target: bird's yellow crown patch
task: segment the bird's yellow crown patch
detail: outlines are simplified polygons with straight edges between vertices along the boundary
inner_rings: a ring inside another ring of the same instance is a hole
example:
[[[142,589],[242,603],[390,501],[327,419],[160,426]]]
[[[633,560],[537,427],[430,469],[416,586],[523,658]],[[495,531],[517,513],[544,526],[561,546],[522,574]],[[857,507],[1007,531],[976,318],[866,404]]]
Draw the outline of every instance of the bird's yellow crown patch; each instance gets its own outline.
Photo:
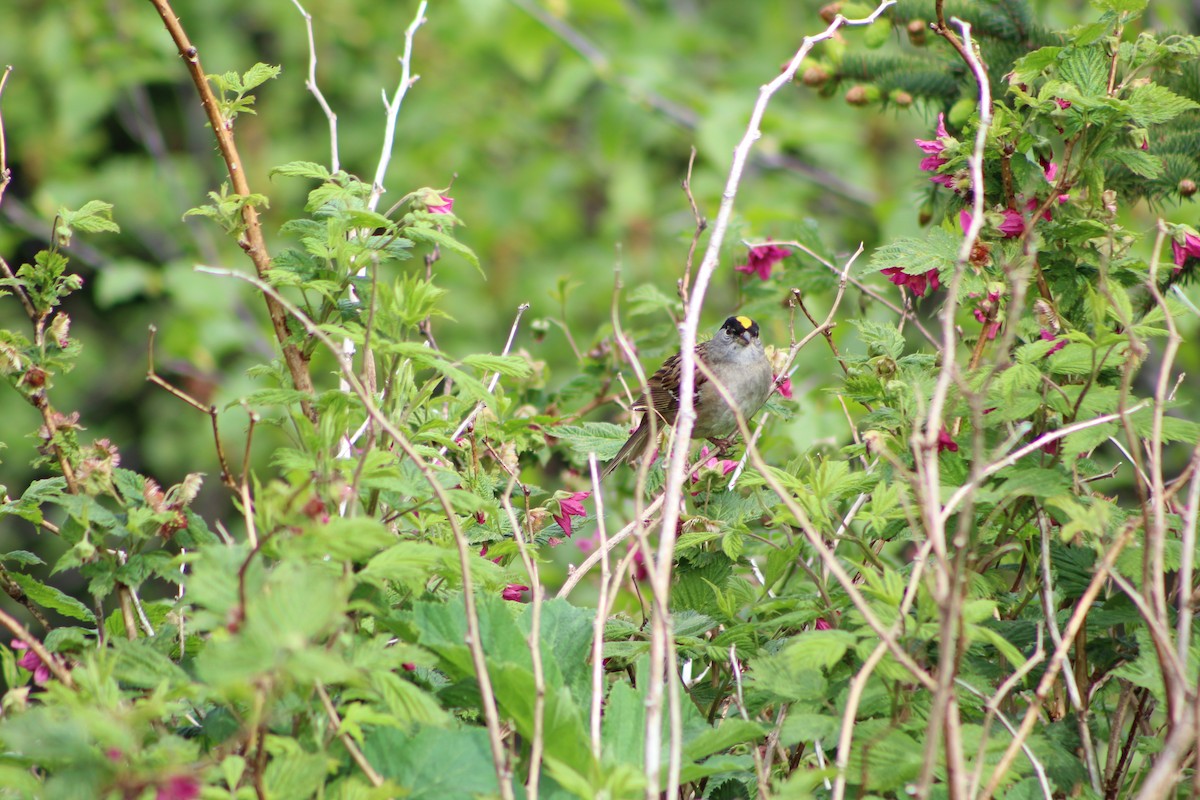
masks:
[[[749,317],[743,316],[737,316],[736,319],[743,328],[748,329],[753,326],[753,321]]]

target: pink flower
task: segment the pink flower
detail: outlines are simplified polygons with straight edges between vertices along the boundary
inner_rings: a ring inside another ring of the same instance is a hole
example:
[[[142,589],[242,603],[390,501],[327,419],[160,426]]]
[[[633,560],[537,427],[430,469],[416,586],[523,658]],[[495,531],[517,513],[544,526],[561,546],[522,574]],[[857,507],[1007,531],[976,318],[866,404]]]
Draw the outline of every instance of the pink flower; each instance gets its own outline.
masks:
[[[786,248],[768,244],[755,247],[750,249],[747,263],[735,266],[733,270],[747,274],[757,274],[760,280],[765,281],[769,279],[773,266],[791,254]]]
[[[939,114],[937,127],[935,133],[938,138],[931,140],[914,139],[915,144],[927,155],[919,164],[920,170],[935,173],[948,161],[941,156],[946,146],[942,140],[949,138],[944,123],[944,114]],[[930,177],[931,182],[953,188],[953,176],[935,174]]]
[[[576,540],[576,544],[582,553],[587,553],[594,550],[600,546],[600,542],[599,531],[591,537]]]
[[[632,576],[635,581],[642,582],[646,580],[649,576],[649,572],[646,566],[645,558],[640,549],[635,545],[631,545],[630,548],[633,552],[633,569]]]
[[[1059,107],[1059,108],[1064,110],[1070,108],[1072,104],[1070,101],[1063,99],[1059,98],[1055,98],[1054,101]]]
[[[906,274],[903,269],[899,267],[881,269],[882,274],[886,275],[889,281],[900,287],[908,287],[916,297],[923,297],[928,286],[931,291],[936,291],[939,287],[938,273],[936,268],[917,275]]]
[[[571,516],[586,517],[586,512],[581,502],[590,496],[590,492],[575,492],[568,497],[559,501],[560,513],[553,516],[555,522],[559,524],[569,539],[572,534]]]
[[[1149,147],[1148,137],[1143,139],[1140,149],[1144,151],[1148,151]]]
[[[783,377],[782,380],[777,379],[776,389],[784,398],[789,400],[793,398],[793,391],[791,377]]]
[[[937,445],[937,449],[939,453],[944,451],[957,452],[959,448],[957,444],[953,439],[947,429],[943,426],[938,435]]]
[[[816,630],[828,630],[832,629],[832,625],[824,618],[819,618],[815,621],[814,626]]]
[[[973,314],[976,319],[983,327],[982,335],[990,340],[994,340],[1001,327],[1001,322],[994,320],[989,322],[987,313],[981,308],[977,307],[973,309]]]
[[[186,775],[177,775],[171,777],[165,782],[159,786],[155,796],[156,800],[193,800],[199,796],[200,792],[199,782],[194,777]]]
[[[34,651],[30,648],[29,644],[21,640],[13,640],[10,645],[13,650],[28,650],[17,662],[17,665],[33,674],[35,684],[42,685],[48,682],[51,676],[51,672],[49,668]]]
[[[517,584],[508,584],[502,592],[502,599],[509,601],[520,601],[522,598],[522,593],[530,590],[529,586]]]
[[[704,468],[719,470],[723,476],[728,474],[737,468],[738,464],[737,460],[723,459],[718,460],[715,456],[706,461],[701,467]],[[703,446],[700,454],[701,458],[705,457],[709,451],[708,446]],[[692,482],[697,482],[699,479],[699,469],[692,476]]]
[[[1054,341],[1059,335],[1047,329],[1041,329],[1038,336],[1045,341]],[[1046,357],[1062,349],[1067,343],[1066,339],[1062,338],[1051,348],[1047,352],[1044,357]]]
[[[1003,212],[1004,219],[998,227],[1004,238],[1014,238],[1019,236],[1025,231],[1025,223],[1021,213],[1012,209],[1005,209]]]
[[[914,141],[921,150],[928,155],[938,155],[945,150],[945,145],[941,140],[949,137],[944,122],[944,114],[939,113],[938,118],[938,122],[935,133],[937,138],[933,140],[927,140],[915,139]]]
[[[1200,258],[1200,237],[1186,232],[1182,244],[1176,239],[1172,239],[1172,253],[1175,266],[1174,273],[1178,274],[1183,270],[1189,259]]]
[[[1052,161],[1043,161],[1041,165],[1043,166],[1045,180],[1049,183],[1053,183],[1056,179],[1057,175],[1058,167],[1057,163]]]
[[[435,196],[443,202],[439,203],[427,203],[426,207],[429,212],[435,214],[452,214],[454,203],[454,198],[443,196]]]
[[[481,549],[480,554],[481,557],[486,557],[489,549],[489,543],[484,543]],[[502,556],[498,556],[490,560],[494,563],[499,564],[502,560]]]

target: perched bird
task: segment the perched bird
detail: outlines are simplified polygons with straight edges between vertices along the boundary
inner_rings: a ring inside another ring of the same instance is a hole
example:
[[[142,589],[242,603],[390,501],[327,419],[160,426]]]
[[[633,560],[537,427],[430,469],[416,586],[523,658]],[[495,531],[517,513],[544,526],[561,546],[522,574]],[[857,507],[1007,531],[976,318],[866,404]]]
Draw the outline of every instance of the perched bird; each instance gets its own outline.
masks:
[[[730,316],[712,339],[696,345],[695,354],[724,388],[743,417],[748,420],[760,409],[771,392],[773,381],[772,369],[759,334],[759,325],[747,316]],[[678,411],[681,376],[681,354],[677,353],[669,358],[647,381],[647,392],[633,405],[633,409],[646,411],[640,423],[614,458],[605,466],[602,477],[607,477],[621,462],[638,460],[652,440],[652,433],[674,425]],[[737,432],[736,414],[713,385],[698,368],[695,373],[694,407],[696,416],[692,437],[717,441]]]

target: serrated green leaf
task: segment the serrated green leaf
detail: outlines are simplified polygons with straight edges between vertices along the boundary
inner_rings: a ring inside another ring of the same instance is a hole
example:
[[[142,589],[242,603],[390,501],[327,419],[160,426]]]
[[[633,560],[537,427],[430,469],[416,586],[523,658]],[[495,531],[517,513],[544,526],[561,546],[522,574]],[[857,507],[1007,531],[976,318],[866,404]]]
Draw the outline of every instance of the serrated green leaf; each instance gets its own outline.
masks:
[[[241,76],[239,91],[244,93],[250,91],[260,85],[278,76],[281,71],[281,67],[258,62]]]
[[[118,680],[133,687],[145,689],[152,689],[164,683],[170,686],[188,683],[190,679],[186,672],[146,641],[141,639],[131,641],[114,637],[112,644],[116,658],[115,673]]]
[[[626,428],[608,423],[592,422],[577,426],[563,425],[552,428],[553,435],[567,443],[574,453],[585,458],[591,453],[595,453],[598,461],[605,461],[614,457],[629,436],[629,432]]]
[[[439,246],[463,256],[470,264],[476,267],[480,275],[486,279],[486,274],[482,269],[478,257],[471,249],[443,231],[428,227],[420,226],[412,226],[404,229],[404,236],[413,242],[423,242]]]
[[[21,587],[30,600],[41,606],[77,620],[94,623],[95,617],[92,611],[80,601],[66,594],[54,587],[44,584],[28,575],[13,572],[9,574],[10,579]]]
[[[879,248],[872,255],[868,265],[858,273],[860,277],[872,274],[886,268],[899,267],[905,274],[920,275],[936,269],[942,276],[950,272],[957,260],[962,240],[960,236],[941,228],[935,228],[924,238],[902,239]]]
[[[1106,157],[1124,166],[1138,176],[1151,179],[1159,178],[1163,172],[1163,161],[1161,157],[1135,148],[1116,148],[1105,153]]]
[[[504,376],[511,377],[524,378],[532,374],[532,370],[527,360],[518,356],[504,356],[485,354],[476,354],[462,358],[462,363],[482,370],[486,372],[497,372]]]
[[[24,550],[15,550],[0,555],[0,562],[17,564],[23,566],[38,565],[46,563],[41,558],[34,554]]]
[[[322,165],[314,162],[304,161],[294,161],[271,169],[268,176],[281,175],[287,177],[299,177],[327,181],[332,178],[332,174]],[[283,230],[287,229],[286,223]]]
[[[1153,83],[1147,83],[1133,87],[1124,99],[1128,103],[1134,122],[1143,127],[1166,122],[1187,111],[1195,110],[1200,107],[1195,101],[1179,95],[1160,85]]]

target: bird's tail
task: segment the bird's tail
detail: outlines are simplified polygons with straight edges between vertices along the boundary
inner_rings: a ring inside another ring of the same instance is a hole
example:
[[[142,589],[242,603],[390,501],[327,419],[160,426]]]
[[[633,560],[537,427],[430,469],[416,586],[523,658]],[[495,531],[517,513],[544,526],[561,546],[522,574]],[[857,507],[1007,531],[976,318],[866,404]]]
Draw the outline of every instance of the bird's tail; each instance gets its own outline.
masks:
[[[606,478],[622,463],[635,461],[642,456],[651,438],[651,425],[644,419],[612,460],[605,465],[601,475],[601,480]]]

